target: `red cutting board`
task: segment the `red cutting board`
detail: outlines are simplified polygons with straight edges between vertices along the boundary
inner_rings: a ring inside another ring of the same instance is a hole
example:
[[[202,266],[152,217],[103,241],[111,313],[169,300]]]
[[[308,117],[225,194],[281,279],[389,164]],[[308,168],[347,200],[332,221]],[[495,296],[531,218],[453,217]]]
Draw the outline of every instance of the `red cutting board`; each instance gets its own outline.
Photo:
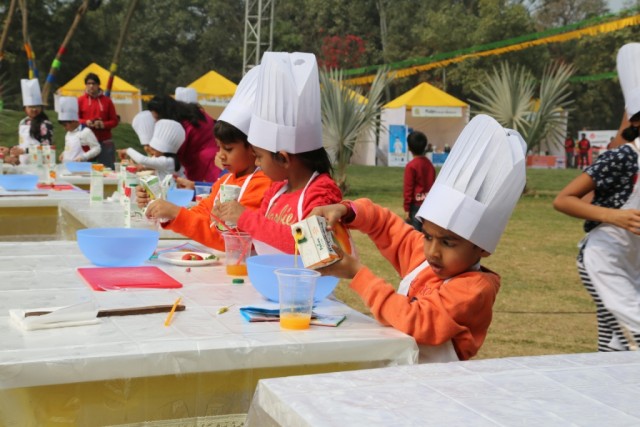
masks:
[[[151,266],[143,267],[107,267],[85,268],[78,268],[77,272],[93,290],[100,291],[123,288],[181,288],[183,285],[179,282],[157,267]]]

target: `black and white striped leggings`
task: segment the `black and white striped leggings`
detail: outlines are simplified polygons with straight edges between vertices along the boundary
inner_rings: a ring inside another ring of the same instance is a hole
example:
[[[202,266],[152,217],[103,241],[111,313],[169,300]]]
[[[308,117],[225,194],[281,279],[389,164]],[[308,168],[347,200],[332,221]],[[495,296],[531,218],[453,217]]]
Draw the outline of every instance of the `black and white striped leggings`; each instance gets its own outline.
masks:
[[[624,333],[621,326],[613,314],[603,305],[602,300],[594,287],[590,277],[584,266],[582,256],[579,256],[577,262],[578,273],[585,288],[591,296],[596,305],[596,309],[598,332],[598,351],[602,352],[621,351],[630,350],[640,342],[640,334],[631,334],[626,327]],[[624,349],[614,348],[608,346],[615,334],[619,341],[624,347]],[[630,349],[629,338],[635,340]]]

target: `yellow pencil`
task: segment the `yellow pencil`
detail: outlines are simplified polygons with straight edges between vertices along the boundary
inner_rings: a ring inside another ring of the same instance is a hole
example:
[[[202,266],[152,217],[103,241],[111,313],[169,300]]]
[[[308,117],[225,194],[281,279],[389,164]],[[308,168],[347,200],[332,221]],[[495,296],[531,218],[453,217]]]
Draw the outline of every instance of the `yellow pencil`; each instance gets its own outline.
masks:
[[[175,302],[171,310],[168,314],[166,319],[164,323],[165,326],[169,326],[171,322],[173,316],[177,308],[181,301],[181,297],[179,297]]]

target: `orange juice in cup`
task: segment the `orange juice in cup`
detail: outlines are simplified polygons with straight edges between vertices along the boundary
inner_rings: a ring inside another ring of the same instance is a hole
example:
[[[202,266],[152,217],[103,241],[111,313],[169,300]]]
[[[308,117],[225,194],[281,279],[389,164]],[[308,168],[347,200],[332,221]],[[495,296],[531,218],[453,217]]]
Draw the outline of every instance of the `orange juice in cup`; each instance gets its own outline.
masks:
[[[230,231],[222,233],[225,243],[225,261],[227,274],[233,276],[247,276],[247,271],[246,260],[251,254],[252,240],[250,234],[242,232],[233,231]]]
[[[274,271],[278,280],[279,292],[280,318],[280,327],[283,329],[296,330],[309,329],[314,299],[315,289],[315,285],[320,273],[313,270],[301,268],[282,268]]]

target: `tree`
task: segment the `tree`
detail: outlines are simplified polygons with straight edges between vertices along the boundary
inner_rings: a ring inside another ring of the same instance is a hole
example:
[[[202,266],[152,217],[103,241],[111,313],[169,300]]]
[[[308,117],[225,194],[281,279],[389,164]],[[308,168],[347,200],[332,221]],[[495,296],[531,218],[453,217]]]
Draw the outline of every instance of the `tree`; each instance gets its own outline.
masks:
[[[538,85],[533,76],[529,71],[521,67],[513,67],[506,63],[502,63],[499,70],[494,68],[492,73],[486,73],[486,85],[479,88],[473,93],[480,99],[471,101],[477,108],[479,113],[487,114],[493,117],[503,126],[514,129],[520,132],[527,143],[528,149],[533,150],[544,140],[553,140],[564,137],[564,114],[569,108],[573,102],[568,81],[574,71],[573,67],[562,63],[555,63],[547,66]],[[538,99],[534,99],[536,86],[539,86]]]
[[[353,90],[343,83],[343,74],[341,70],[333,69],[332,71],[320,71],[322,120],[323,128],[323,143],[335,165],[335,174],[334,179],[343,192],[348,190],[346,168],[350,161],[359,137],[365,132],[375,129],[379,122],[382,103],[382,98],[385,88],[393,78],[384,68],[379,70],[370,88],[365,100],[360,90]]]

